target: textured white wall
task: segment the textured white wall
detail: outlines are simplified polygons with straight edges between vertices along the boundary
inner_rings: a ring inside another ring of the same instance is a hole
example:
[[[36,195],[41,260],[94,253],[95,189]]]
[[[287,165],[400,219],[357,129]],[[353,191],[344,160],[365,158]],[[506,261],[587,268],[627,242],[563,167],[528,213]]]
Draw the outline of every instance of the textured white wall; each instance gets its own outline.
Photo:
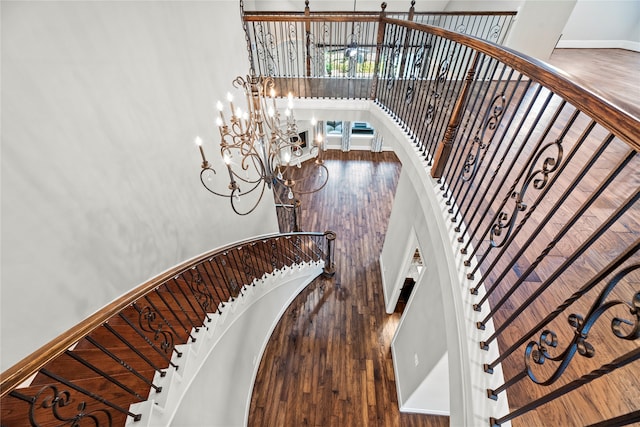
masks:
[[[559,46],[564,47],[587,48],[624,48],[640,51],[640,3],[636,0],[578,0],[574,9],[564,29]]]
[[[431,387],[423,381],[433,373],[438,363],[447,354],[447,347],[445,307],[442,296],[442,287],[453,287],[454,281],[446,274],[446,249],[442,247],[442,241],[438,239],[436,221],[425,217],[421,208],[421,200],[426,198],[422,191],[414,187],[410,176],[417,174],[408,162],[404,162],[399,180],[383,248],[380,258],[385,278],[385,296],[395,295],[391,298],[392,306],[387,305],[387,312],[394,310],[398,295],[389,287],[396,287],[399,279],[403,283],[407,270],[407,261],[418,246],[424,262],[424,272],[415,285],[393,340],[392,349],[400,408],[404,410],[408,400],[418,394],[426,398],[419,400],[413,399],[412,412],[417,412],[449,415],[448,377],[447,364],[443,365],[445,373],[435,377],[444,380],[440,387]],[[433,393],[422,393],[424,388],[429,388]]]
[[[296,266],[292,271],[260,283],[249,291],[256,294],[238,300],[231,304],[239,305],[221,324],[215,326],[220,331],[219,340],[211,350],[202,352],[204,356],[201,368],[193,376],[171,422],[165,425],[181,426],[234,427],[246,426],[248,421],[252,392],[262,356],[272,333],[288,306],[292,303],[296,296],[322,272],[322,267],[306,267],[299,271]]]
[[[515,50],[544,61],[548,59],[556,45],[563,29],[575,5],[576,0],[526,0],[520,8],[515,22],[507,39],[505,45]]]
[[[236,0],[207,2],[2,2],[2,131],[1,187],[2,200],[1,365],[2,371],[131,288],[183,260],[231,241],[278,230],[272,204],[264,202],[255,214],[240,218],[233,214],[226,201],[207,194],[199,181],[200,156],[192,141],[196,134],[203,137],[210,158],[216,153],[215,100],[231,88],[232,77],[248,72],[248,61]]]
[[[510,34],[504,44],[518,51],[542,60],[548,59],[556,44],[577,0],[480,0],[450,0],[444,10],[467,11],[518,11],[517,15],[511,26]]]

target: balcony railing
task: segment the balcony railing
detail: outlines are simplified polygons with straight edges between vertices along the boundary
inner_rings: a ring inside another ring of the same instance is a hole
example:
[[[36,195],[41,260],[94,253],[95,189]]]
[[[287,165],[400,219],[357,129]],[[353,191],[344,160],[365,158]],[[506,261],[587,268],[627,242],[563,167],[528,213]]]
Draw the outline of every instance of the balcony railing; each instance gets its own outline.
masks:
[[[89,425],[124,425],[127,417],[137,421],[142,417],[129,408],[130,404],[148,400],[150,393],[162,393],[162,387],[155,383],[170,370],[180,371],[183,344],[195,342],[200,328],[206,328],[213,318],[221,315],[252,286],[258,286],[263,276],[293,265],[324,264],[324,275],[334,274],[333,255],[334,232],[320,233],[295,233],[272,235],[241,242],[203,254],[164,273],[134,289],[3,373],[0,386],[2,426]]]
[[[304,13],[288,15],[243,14],[255,72],[276,76],[282,90],[301,97],[370,98],[402,127],[437,180],[465,258],[467,276],[481,320],[468,328],[484,329],[490,321],[495,329],[477,345],[484,349],[497,345],[501,356],[483,366],[487,376],[500,364],[505,375],[505,384],[485,392],[484,399],[498,399],[508,392],[511,411],[485,420],[492,427],[511,421],[520,425],[540,425],[547,416],[556,425],[622,425],[640,421],[639,345],[640,329],[640,174],[640,121],[582,87],[544,63],[482,39],[504,40],[504,32],[493,38],[489,14],[478,18],[479,33],[463,34],[451,16],[445,25],[435,26],[438,15],[396,14],[363,12],[346,15],[310,13],[308,6]]]
[[[252,70],[257,74],[272,76],[276,79],[278,93],[292,92],[304,97],[361,98],[367,99],[375,96],[375,84],[378,73],[390,72],[396,75],[405,75],[405,68],[414,66],[415,56],[422,46],[411,42],[408,33],[397,34],[391,51],[381,51],[382,38],[385,33],[385,18],[394,17],[422,23],[426,23],[499,43],[503,42],[507,36],[516,12],[415,12],[413,1],[409,12],[385,12],[386,4],[382,4],[382,12],[312,12],[307,1],[305,12],[250,12],[242,10],[243,23],[249,46]]]

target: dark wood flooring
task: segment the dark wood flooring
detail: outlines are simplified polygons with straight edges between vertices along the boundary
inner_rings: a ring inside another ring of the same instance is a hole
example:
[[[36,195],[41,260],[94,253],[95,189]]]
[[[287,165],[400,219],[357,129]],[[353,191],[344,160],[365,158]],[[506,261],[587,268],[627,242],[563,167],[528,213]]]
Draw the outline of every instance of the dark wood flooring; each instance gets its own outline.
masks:
[[[327,151],[324,156],[331,180],[321,192],[303,198],[301,225],[304,230],[336,231],[336,276],[331,279],[318,279],[299,295],[287,310],[273,334],[261,362],[252,398],[249,420],[249,426],[447,426],[449,417],[444,417],[399,413],[390,344],[400,317],[399,313],[385,314],[379,263],[379,256],[383,243],[401,165],[393,153],[384,153]]]
[[[555,49],[547,62],[556,67],[561,69],[576,79],[576,81],[621,108],[632,114],[636,117],[640,117],[640,52],[621,49]]]

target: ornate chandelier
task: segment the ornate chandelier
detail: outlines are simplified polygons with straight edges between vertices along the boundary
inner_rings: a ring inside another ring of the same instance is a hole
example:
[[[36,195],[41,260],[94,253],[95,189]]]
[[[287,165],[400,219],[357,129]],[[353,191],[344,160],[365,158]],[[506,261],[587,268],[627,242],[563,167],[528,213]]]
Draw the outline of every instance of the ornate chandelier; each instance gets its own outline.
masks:
[[[246,215],[254,211],[264,194],[266,187],[273,190],[276,203],[283,204],[285,198],[289,199],[291,204],[297,195],[316,192],[323,188],[328,180],[328,171],[321,158],[322,133],[316,132],[316,122],[312,118],[313,136],[309,149],[309,155],[316,158],[312,167],[301,168],[301,158],[305,142],[300,137],[292,109],[293,105],[292,94],[288,96],[287,107],[282,115],[278,110],[276,103],[275,84],[272,78],[252,75],[245,78],[238,76],[233,82],[233,87],[242,89],[246,98],[247,111],[233,105],[233,96],[227,95],[229,106],[227,111],[221,102],[216,103],[219,114],[216,121],[220,134],[220,154],[228,172],[228,186],[215,179],[216,172],[206,158],[200,137],[196,137],[195,141],[199,148],[202,158],[200,178],[202,183],[207,190],[216,195],[228,198],[235,214]]]

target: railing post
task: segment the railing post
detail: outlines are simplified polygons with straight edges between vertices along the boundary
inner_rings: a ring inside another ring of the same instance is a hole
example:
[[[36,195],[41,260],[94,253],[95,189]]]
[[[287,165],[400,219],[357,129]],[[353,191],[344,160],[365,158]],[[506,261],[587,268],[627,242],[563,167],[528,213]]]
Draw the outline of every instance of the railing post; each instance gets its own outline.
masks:
[[[335,268],[333,252],[334,252],[333,243],[336,238],[336,233],[332,231],[326,231],[324,234],[327,243],[327,247],[325,255],[325,265],[322,273],[324,277],[333,277],[335,274]]]
[[[305,0],[305,9],[304,13],[305,15],[305,19],[304,24],[305,22],[306,52],[306,76],[311,78],[311,59],[310,44],[311,22],[309,18],[310,16],[309,0]]]
[[[385,16],[385,10],[387,6],[386,2],[381,3],[381,10],[379,20],[377,36],[376,45],[376,54],[373,80],[371,88],[371,95],[370,99],[374,101],[377,97],[378,76],[379,72],[381,56],[382,49],[382,45],[384,41],[385,30],[386,24],[384,20]]]
[[[245,21],[244,1],[240,0],[239,4],[240,10],[240,14],[241,22],[245,36],[245,39],[247,50],[250,67],[250,74],[255,76],[255,67],[253,55],[253,51],[251,45],[251,39],[248,27],[246,19]]]
[[[405,71],[408,54],[409,45],[412,32],[408,27],[405,33],[403,48],[402,52],[402,56],[399,73],[400,78],[404,78]],[[411,5],[408,16],[408,21],[413,21],[414,17],[415,10],[414,5],[415,7],[415,0],[411,0]]]
[[[434,178],[440,178],[443,173],[451,151],[453,142],[464,113],[464,106],[467,100],[471,84],[475,77],[476,68],[479,60],[480,53],[476,51],[472,64],[467,73],[463,86],[457,99],[443,138],[436,148],[433,165],[431,169],[431,176]]]
[[[294,202],[293,209],[293,231],[296,232],[300,232],[302,231],[299,225],[299,217],[301,202],[297,198]]]

